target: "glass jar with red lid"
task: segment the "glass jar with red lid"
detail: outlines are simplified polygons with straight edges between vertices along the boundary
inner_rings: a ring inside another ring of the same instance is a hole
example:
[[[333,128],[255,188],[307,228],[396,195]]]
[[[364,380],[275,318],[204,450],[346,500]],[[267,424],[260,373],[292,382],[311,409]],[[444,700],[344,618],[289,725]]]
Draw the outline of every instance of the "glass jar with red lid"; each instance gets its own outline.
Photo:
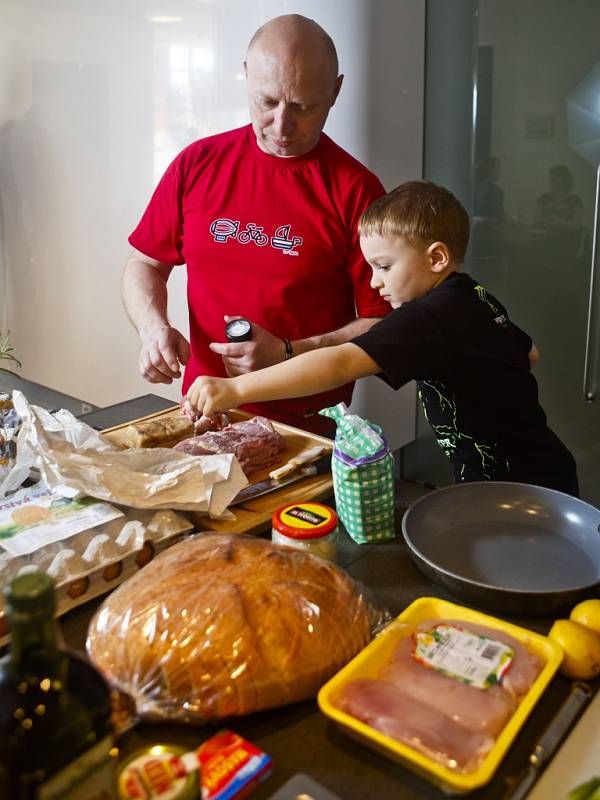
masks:
[[[296,547],[331,561],[336,561],[337,553],[338,529],[338,515],[332,508],[320,503],[308,502],[285,504],[276,510],[272,518],[272,542]]]

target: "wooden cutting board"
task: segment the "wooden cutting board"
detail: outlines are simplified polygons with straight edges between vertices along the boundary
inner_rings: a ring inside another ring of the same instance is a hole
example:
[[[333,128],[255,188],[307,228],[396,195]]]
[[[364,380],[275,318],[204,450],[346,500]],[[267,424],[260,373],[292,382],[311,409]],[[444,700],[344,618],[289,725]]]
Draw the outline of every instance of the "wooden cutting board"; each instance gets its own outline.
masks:
[[[199,530],[221,532],[257,534],[270,528],[272,512],[279,506],[285,503],[322,500],[333,495],[333,483],[331,473],[302,479],[231,509],[235,516],[235,520],[218,521],[194,512],[185,512]],[[302,451],[320,444],[332,449],[333,443],[330,439],[273,421],[273,426],[286,439],[286,449],[282,452],[280,461],[251,475],[249,479],[252,484],[267,478],[270,471],[288,461]],[[169,416],[180,415],[179,406],[173,408],[133,420],[123,424],[103,430],[102,433],[114,444],[125,448],[123,431],[132,423]],[[250,419],[253,415],[240,411],[232,411],[227,413],[232,422]]]

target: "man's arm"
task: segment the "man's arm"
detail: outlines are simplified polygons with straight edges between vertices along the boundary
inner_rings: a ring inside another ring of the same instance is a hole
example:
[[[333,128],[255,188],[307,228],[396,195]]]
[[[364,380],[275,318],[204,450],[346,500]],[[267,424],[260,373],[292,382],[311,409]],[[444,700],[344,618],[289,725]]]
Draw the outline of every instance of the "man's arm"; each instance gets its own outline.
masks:
[[[336,388],[356,379],[379,373],[382,369],[357,345],[350,342],[344,344],[312,350],[295,358],[265,369],[239,375],[233,378],[218,378],[203,376],[196,379],[188,391],[187,397],[199,412],[209,416],[248,403],[273,401],[294,397],[302,397]]]
[[[172,267],[161,263],[145,255],[139,251],[134,250],[125,267],[122,283],[122,298],[127,313],[140,338],[139,369],[144,378],[152,383],[172,383],[173,379],[181,377],[180,364],[186,364],[189,356],[189,344],[179,331],[170,325],[167,314],[167,283]]]
[[[283,341],[256,323],[252,323],[253,337],[251,341],[236,343],[210,343],[210,349],[222,356],[227,373],[231,377],[262,369],[283,361],[285,357],[285,347]],[[324,334],[293,341],[291,343],[294,356],[314,350],[330,347],[349,342],[352,338],[368,331],[380,318],[357,318],[341,328]],[[225,316],[225,322],[236,317]]]

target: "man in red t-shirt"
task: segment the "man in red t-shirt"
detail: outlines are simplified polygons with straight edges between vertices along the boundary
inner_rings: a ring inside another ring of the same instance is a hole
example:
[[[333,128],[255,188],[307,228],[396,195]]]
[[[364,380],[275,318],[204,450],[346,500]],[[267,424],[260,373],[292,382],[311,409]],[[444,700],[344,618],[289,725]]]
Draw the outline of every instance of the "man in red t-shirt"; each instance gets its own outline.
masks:
[[[369,329],[390,308],[370,286],[370,271],[359,249],[357,226],[363,210],[385,191],[377,178],[321,131],[342,85],[334,43],[319,25],[299,15],[286,15],[267,22],[252,38],[244,67],[248,85],[251,125],[194,142],[175,158],[160,181],[141,220],[129,239],[134,249],[123,278],[123,301],[141,340],[140,371],[152,383],[169,383],[180,376],[180,364],[186,364],[183,393],[198,375],[231,376],[268,366],[305,351],[346,342]],[[351,398],[352,384],[321,395],[248,407],[252,411],[303,428],[324,433],[329,421],[317,415],[319,409]],[[173,266],[187,264],[191,347],[167,317],[167,281]],[[242,316],[252,321],[252,340],[226,344],[222,328],[231,317]]]

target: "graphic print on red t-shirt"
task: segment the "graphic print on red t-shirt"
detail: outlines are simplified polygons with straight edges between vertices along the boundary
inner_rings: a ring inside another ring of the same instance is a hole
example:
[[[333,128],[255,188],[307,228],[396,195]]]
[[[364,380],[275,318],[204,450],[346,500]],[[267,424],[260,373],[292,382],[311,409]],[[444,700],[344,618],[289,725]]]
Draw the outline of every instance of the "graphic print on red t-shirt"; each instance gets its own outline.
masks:
[[[273,236],[269,237],[264,231],[264,227],[249,221],[244,228],[240,228],[240,221],[226,218],[220,218],[213,221],[209,229],[216,243],[226,243],[229,238],[243,244],[253,243],[260,248],[269,245],[288,256],[297,256],[299,247],[303,244],[303,237],[290,234],[292,224],[283,225],[277,228]]]

